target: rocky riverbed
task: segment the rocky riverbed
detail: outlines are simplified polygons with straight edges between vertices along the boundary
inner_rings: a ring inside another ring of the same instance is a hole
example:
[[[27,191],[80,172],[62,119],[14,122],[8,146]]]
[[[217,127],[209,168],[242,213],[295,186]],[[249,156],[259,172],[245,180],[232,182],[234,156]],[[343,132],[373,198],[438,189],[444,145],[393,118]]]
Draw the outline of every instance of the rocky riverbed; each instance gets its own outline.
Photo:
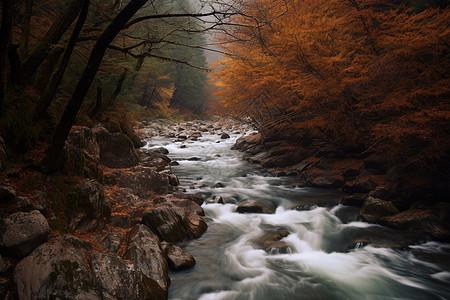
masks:
[[[193,267],[196,259],[173,243],[200,237],[207,229],[202,207],[203,197],[184,193],[178,186],[178,179],[170,170],[171,161],[165,148],[147,149],[136,149],[129,137],[121,133],[110,133],[100,125],[93,128],[73,127],[66,143],[66,161],[63,173],[48,175],[39,172],[39,161],[42,149],[20,156],[15,156],[8,161],[3,147],[2,166],[6,166],[0,180],[1,213],[0,228],[0,298],[5,299],[101,299],[166,299],[170,282],[169,269],[177,270]],[[205,123],[198,121],[181,125],[164,121],[156,121],[148,126],[138,125],[137,131],[142,138],[162,134],[172,135],[179,139],[196,139],[204,129],[225,136],[223,124]]]
[[[0,223],[0,297],[7,299],[124,299],[167,299],[170,284],[169,269],[182,270],[194,266],[197,259],[174,244],[183,241],[199,238],[207,229],[203,207],[204,198],[196,194],[187,193],[179,184],[179,179],[170,169],[178,163],[170,158],[165,147],[137,148],[136,138],[120,133],[109,133],[101,124],[92,128],[73,127],[65,146],[66,162],[62,173],[50,175],[43,174],[38,170],[43,147],[24,155],[7,158],[3,143],[0,143],[0,158],[3,171],[0,177],[1,218]],[[437,188],[416,174],[400,172],[398,166],[390,166],[383,157],[342,152],[339,148],[321,146],[305,150],[282,141],[263,141],[260,134],[250,132],[250,128],[230,121],[217,119],[208,121],[194,121],[181,124],[163,120],[136,122],[135,127],[136,135],[142,139],[163,136],[182,143],[181,148],[200,139],[203,134],[215,134],[218,140],[226,140],[233,134],[242,134],[233,148],[247,153],[244,159],[251,163],[260,165],[275,176],[292,176],[297,186],[308,186],[341,190],[347,193],[340,203],[358,207],[360,220],[385,225],[411,232],[419,232],[422,239],[449,241],[449,203],[439,198],[428,198],[427,190]],[[274,213],[274,208],[244,200],[236,210],[243,213]],[[216,196],[207,200],[211,203],[232,203],[233,198]],[[309,210],[321,204],[310,202],[297,210]],[[372,240],[363,240],[362,244],[371,244]],[[191,157],[194,162],[202,157]],[[262,249],[268,246],[262,241]],[[275,242],[286,236],[282,235]]]

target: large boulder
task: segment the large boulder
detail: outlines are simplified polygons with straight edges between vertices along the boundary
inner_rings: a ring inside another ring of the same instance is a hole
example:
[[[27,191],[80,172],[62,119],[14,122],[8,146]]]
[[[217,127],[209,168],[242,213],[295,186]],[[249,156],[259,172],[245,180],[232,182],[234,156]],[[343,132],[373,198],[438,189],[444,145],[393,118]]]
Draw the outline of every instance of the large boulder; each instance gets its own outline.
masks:
[[[252,153],[255,154],[262,151],[263,149],[262,145],[261,134],[257,133],[253,133],[246,136],[242,136],[238,138],[235,144],[232,148],[232,150],[238,150],[244,152]]]
[[[90,266],[85,258],[87,254],[86,250],[81,248],[76,247],[62,238],[57,238],[49,241],[33,251],[30,255],[19,262],[14,270],[14,277],[17,287],[17,293],[18,299],[30,300],[34,299],[101,299],[95,289],[94,277],[90,270]],[[83,244],[80,240],[80,245]]]
[[[164,194],[168,193],[169,181],[168,175],[159,173],[151,168],[139,166],[134,168],[133,168],[128,172],[115,171],[110,173],[105,174],[105,183],[111,185],[116,185],[123,188],[128,188],[134,191],[135,194],[143,198],[147,198],[157,194]]]
[[[447,225],[441,221],[435,216],[431,210],[412,209],[412,210],[403,211],[397,214],[383,217],[379,220],[381,224],[391,227],[406,230],[416,230],[421,231],[429,235],[433,238],[438,240],[449,241],[450,239],[450,232]]]
[[[104,146],[101,147],[100,158],[100,162],[104,165],[111,168],[129,168],[137,165],[139,161],[139,157],[136,152],[134,146],[132,142],[125,134],[119,133],[114,133],[110,135],[108,140],[104,142]]]
[[[18,258],[25,257],[46,240],[51,230],[45,217],[38,211],[35,210],[30,212],[19,212],[8,216],[3,219],[4,226],[0,238],[0,248],[4,254],[11,257]]]
[[[91,255],[92,269],[95,276],[97,284],[101,287],[100,289],[101,299],[126,299],[131,300],[156,299],[167,299],[167,291],[162,289],[154,280],[146,276],[141,270],[141,269],[115,255],[106,253],[98,253]]]
[[[160,240],[146,225],[138,224],[126,235],[127,243],[125,252],[123,257],[131,262],[142,271],[143,274],[157,282],[158,284],[166,292],[170,284],[170,280],[168,274],[168,266],[162,250],[160,246]]]
[[[364,202],[359,214],[361,219],[371,223],[375,223],[382,217],[393,215],[398,213],[399,211],[391,201],[387,201],[375,198],[369,196]]]
[[[109,218],[111,214],[111,205],[106,200],[103,189],[103,186],[95,180],[84,179],[73,192],[69,194],[68,205],[71,205],[71,208],[73,215],[70,225],[70,230],[80,229],[88,231],[94,229],[102,222],[106,222]]]
[[[204,219],[196,213],[179,207],[175,207],[168,205],[162,205],[152,210],[145,214],[142,219],[144,224],[148,226],[162,239],[171,242],[176,242],[188,239],[198,238],[207,230],[207,225]]]
[[[362,193],[354,193],[356,194],[348,195],[344,196],[340,203],[343,205],[353,206],[362,207],[363,204],[367,197],[367,195]]]
[[[97,141],[96,136],[93,131],[93,130],[87,127],[81,126],[73,126],[66,140],[66,143],[74,147],[82,149],[85,155],[89,158],[94,161],[100,161],[100,147]]]

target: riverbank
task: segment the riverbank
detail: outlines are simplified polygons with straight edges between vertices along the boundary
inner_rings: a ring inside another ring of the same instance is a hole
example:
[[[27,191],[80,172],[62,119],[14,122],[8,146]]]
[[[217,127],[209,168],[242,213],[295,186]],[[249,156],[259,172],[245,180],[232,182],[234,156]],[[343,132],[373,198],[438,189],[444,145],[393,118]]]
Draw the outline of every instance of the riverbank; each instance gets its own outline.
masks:
[[[174,244],[181,241],[200,237],[207,229],[202,207],[203,197],[187,194],[178,185],[178,177],[171,172],[171,161],[165,148],[135,148],[136,135],[131,139],[125,134],[108,132],[102,125],[91,128],[78,126],[73,127],[65,145],[66,161],[62,172],[50,175],[42,173],[38,166],[43,153],[44,145],[27,154],[7,157],[2,144],[2,166],[4,170],[0,177],[1,212],[0,235],[0,295],[2,299],[48,299],[53,297],[67,299],[167,299],[170,282],[169,269],[176,270],[189,268],[195,265],[195,258]],[[151,126],[140,125],[137,132],[144,139],[159,133],[152,131],[156,125],[160,129],[172,127],[174,132],[188,131],[182,126],[197,128],[204,127],[209,131],[224,134],[223,129],[213,121],[206,123],[198,121],[182,125],[156,120]],[[194,139],[195,135],[189,135],[186,139]]]
[[[254,133],[237,139],[234,149],[248,153],[244,159],[251,163],[261,165],[272,173],[281,176],[297,176],[301,179],[298,185],[342,190],[349,194],[342,199],[341,204],[355,206],[360,208],[359,216],[361,220],[403,230],[423,232],[423,239],[431,240],[450,241],[449,227],[450,223],[450,204],[448,200],[448,178],[443,175],[437,173],[432,176],[424,170],[409,170],[399,165],[391,165],[387,157],[366,153],[353,152],[339,147],[327,145],[313,145],[308,148],[292,145],[284,141],[264,141],[260,134]]]

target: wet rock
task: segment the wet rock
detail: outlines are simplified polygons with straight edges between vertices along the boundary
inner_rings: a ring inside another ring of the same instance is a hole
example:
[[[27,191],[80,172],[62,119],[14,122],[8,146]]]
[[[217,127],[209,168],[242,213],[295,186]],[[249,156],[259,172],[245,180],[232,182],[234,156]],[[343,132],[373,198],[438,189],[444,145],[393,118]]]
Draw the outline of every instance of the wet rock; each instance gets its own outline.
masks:
[[[167,291],[163,289],[152,279],[148,277],[138,268],[132,264],[121,259],[117,256],[103,253],[99,253],[91,255],[92,267],[97,283],[101,287],[100,291],[101,299],[128,299],[132,300],[143,299],[167,299]]]
[[[265,233],[252,240],[252,243],[258,248],[264,249],[267,252],[269,252],[273,245],[289,235],[289,231],[285,230],[277,230],[275,231],[265,232]]]
[[[105,249],[112,253],[117,253],[121,245],[122,240],[122,236],[116,232],[112,231],[108,233],[108,234],[104,241],[104,249]]]
[[[433,238],[438,240],[449,241],[450,239],[450,232],[447,228],[449,226],[442,222],[435,216],[431,210],[425,210],[413,209],[405,211],[392,215],[383,217],[379,220],[381,224],[391,227],[406,230],[418,230],[423,232],[429,235]]]
[[[201,216],[205,216],[205,213],[202,207],[195,202],[188,199],[175,199],[171,202],[177,207],[183,208],[185,209],[194,212],[198,215]]]
[[[202,196],[201,195],[185,193],[178,192],[174,192],[176,193],[173,193],[173,196],[177,198],[187,199],[194,202],[200,206],[203,204],[204,200]]]
[[[188,159],[190,161],[199,161],[202,159],[197,157],[193,157]]]
[[[222,133],[220,138],[223,139],[229,139],[230,137],[228,133]]]
[[[142,165],[146,167],[153,167],[160,171],[164,170],[166,167],[170,165],[171,161],[169,157],[164,154],[160,152],[160,149],[150,149],[152,150],[146,149],[139,149],[138,152],[140,155],[141,165]]]
[[[182,208],[169,206],[160,206],[143,215],[142,222],[148,226],[162,239],[171,242],[175,242],[199,237],[207,230],[207,225],[204,219],[194,212]]]
[[[166,254],[169,266],[172,270],[181,270],[191,268],[196,264],[195,258],[190,254],[186,252],[179,247],[170,243],[166,242],[162,242],[161,246],[162,246]]]
[[[362,193],[354,193],[356,194],[344,196],[340,203],[343,205],[354,206],[361,207],[366,199],[367,197],[367,195]]]
[[[49,241],[36,249],[27,257],[20,261],[14,269],[14,280],[17,285],[17,295],[19,299],[100,299],[95,289],[94,276],[90,271],[90,267],[85,259],[86,251],[75,246],[61,238],[57,238]]]
[[[220,182],[216,183],[217,184],[213,187],[218,188],[223,188],[224,186],[225,185]]]
[[[169,174],[168,176],[169,180],[169,184],[173,186],[177,186],[179,185],[179,181],[178,177],[174,174]]]
[[[315,204],[302,204],[304,205],[299,205],[292,208],[293,210],[302,211],[308,211],[313,210],[319,207]]]
[[[382,217],[397,214],[399,211],[391,201],[385,201],[380,199],[374,198],[369,196],[364,202],[359,214],[362,220],[372,223],[376,222]]]
[[[3,219],[4,225],[0,238],[0,247],[4,253],[11,257],[18,258],[24,257],[33,251],[37,247],[43,243],[47,238],[51,230],[45,218],[39,211],[35,210],[29,213],[25,212],[19,212],[8,216]]]
[[[274,209],[262,203],[255,200],[244,200],[238,204],[237,211],[239,213],[261,213],[272,214],[274,213]]]
[[[290,245],[288,243],[279,241],[268,246],[265,250],[268,253],[272,255],[285,254],[290,254],[292,253],[292,249]]]
[[[167,291],[170,284],[170,280],[168,274],[168,265],[160,245],[160,240],[147,226],[140,224],[134,227],[127,235],[127,243],[126,250],[123,256],[126,259],[132,262],[135,266],[141,270],[143,274],[157,282],[162,289]]]
[[[170,166],[177,166],[180,164],[176,161],[172,161],[170,164]]]
[[[218,195],[216,195],[214,196],[206,202],[208,203],[206,204],[214,204],[212,203],[224,204],[224,200],[223,200],[222,196]]]
[[[101,149],[100,158],[100,162],[104,165],[111,168],[129,168],[137,165],[139,161],[139,158],[132,142],[125,134],[117,133],[113,133]]]

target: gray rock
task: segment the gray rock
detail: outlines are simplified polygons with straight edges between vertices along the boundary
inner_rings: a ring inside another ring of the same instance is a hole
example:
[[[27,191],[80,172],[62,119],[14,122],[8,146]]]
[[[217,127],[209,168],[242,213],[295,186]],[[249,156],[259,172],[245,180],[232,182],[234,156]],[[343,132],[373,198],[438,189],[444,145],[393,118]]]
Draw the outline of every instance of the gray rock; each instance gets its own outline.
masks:
[[[397,214],[399,211],[391,201],[385,201],[380,199],[374,198],[369,196],[364,202],[359,214],[362,220],[372,223],[376,222],[382,217]]]
[[[201,216],[205,216],[205,213],[202,207],[195,202],[191,200],[187,199],[175,199],[171,202],[177,207],[183,208],[189,211],[195,212],[197,215]]]
[[[167,257],[168,262],[169,266],[172,270],[181,270],[191,268],[197,263],[194,257],[177,246],[167,242],[164,242],[160,245],[162,246]]]
[[[157,282],[160,287],[166,292],[170,284],[170,280],[168,274],[168,265],[161,248],[159,239],[146,225],[138,224],[127,235],[127,243],[126,250],[123,257],[132,262],[135,266],[141,270],[143,274]]]
[[[175,242],[199,237],[207,230],[207,225],[204,219],[196,213],[179,207],[165,206],[160,206],[143,215],[142,222],[148,226],[162,239],[171,242]]]
[[[168,176],[169,180],[169,184],[173,186],[177,186],[179,185],[179,181],[178,177],[174,174],[169,174]]]
[[[129,168],[137,165],[139,161],[139,158],[132,142],[125,134],[119,133],[114,133],[110,135],[109,140],[108,140],[101,149],[100,156],[100,162],[104,165],[111,168]]]
[[[344,205],[361,207],[366,199],[367,197],[367,195],[362,193],[354,193],[356,194],[344,196],[340,203]]]
[[[0,238],[0,247],[4,249],[5,253],[9,256],[16,258],[20,258],[24,257],[33,251],[37,247],[43,243],[47,238],[51,230],[45,218],[39,211],[35,210],[29,213],[25,212],[19,212],[8,216],[4,218],[5,229]]]
[[[373,197],[381,199],[386,200],[392,199],[395,195],[395,191],[384,186],[379,186],[374,189],[376,190],[371,191],[368,195]]]
[[[66,140],[66,143],[76,148],[82,149],[85,155],[94,161],[99,162],[100,158],[100,147],[97,141],[96,136],[92,129],[82,126],[73,126],[71,131]],[[109,135],[109,132],[106,133]]]
[[[122,240],[122,236],[116,232],[112,232],[114,231],[111,232],[110,231],[104,241],[104,249],[108,249],[107,250],[112,253],[117,253],[121,245]]]
[[[85,259],[86,251],[74,246],[61,238],[57,238],[49,241],[33,251],[30,255],[19,262],[14,270],[14,280],[17,286],[17,295],[19,299],[55,299],[59,298],[64,299],[101,299],[95,290],[94,277],[90,271],[90,267]]]
[[[224,202],[223,197],[219,195],[216,195],[214,196],[210,199],[207,201],[207,204],[217,203],[220,204],[224,204]]]
[[[100,291],[102,299],[128,299],[132,300],[151,299],[167,299],[167,291],[163,290],[154,280],[148,277],[138,268],[134,265],[121,259],[115,255],[104,253],[99,253],[91,255],[92,266],[92,270],[95,276],[97,283],[101,287]]]
[[[77,193],[72,194],[70,198],[74,213],[74,218],[72,218],[70,225],[71,230],[75,230],[76,228],[88,231],[93,229],[102,222],[106,222],[109,218],[111,214],[111,208],[110,203],[107,202],[103,190],[103,186],[93,179],[85,179],[79,184]]]

